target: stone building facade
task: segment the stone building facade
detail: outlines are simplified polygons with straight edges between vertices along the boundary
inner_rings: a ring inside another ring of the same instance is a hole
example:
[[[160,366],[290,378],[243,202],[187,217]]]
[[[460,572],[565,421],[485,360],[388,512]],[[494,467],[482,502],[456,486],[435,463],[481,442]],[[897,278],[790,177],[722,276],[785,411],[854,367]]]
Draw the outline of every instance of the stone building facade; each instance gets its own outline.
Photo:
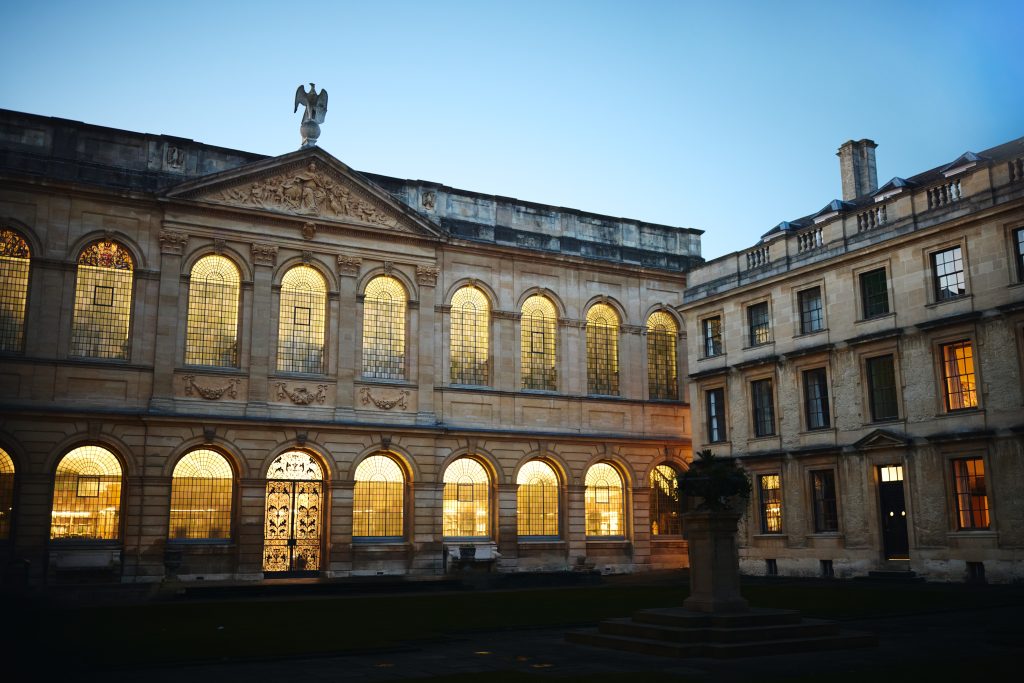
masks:
[[[684,272],[700,261],[699,231],[621,219],[357,172],[317,147],[270,158],[170,137],[128,132],[3,110],[0,114],[0,312],[0,560],[26,566],[34,582],[89,574],[130,582],[177,578],[254,579],[276,576],[435,575],[468,568],[508,571],[591,569],[614,572],[686,565],[687,559],[670,481],[690,458],[684,326],[676,308],[683,302]]]
[[[943,166],[877,187],[873,141],[849,141],[839,149],[844,199],[831,202],[818,213],[778,225],[751,248],[718,258],[690,271],[682,313],[687,323],[694,448],[741,459],[755,486],[741,530],[740,567],[749,574],[856,576],[875,570],[908,570],[932,580],[984,579],[1001,582],[1024,579],[1024,159],[1024,137],[977,154],[969,152]]]

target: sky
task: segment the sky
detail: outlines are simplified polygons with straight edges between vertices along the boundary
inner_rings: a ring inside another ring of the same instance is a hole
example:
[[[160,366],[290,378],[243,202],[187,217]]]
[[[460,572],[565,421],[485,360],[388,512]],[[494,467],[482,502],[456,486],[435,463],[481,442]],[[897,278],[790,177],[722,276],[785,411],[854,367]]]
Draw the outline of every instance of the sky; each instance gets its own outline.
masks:
[[[0,1],[0,107],[141,132],[179,136],[214,145],[276,156],[298,148],[300,115],[293,112],[295,88],[313,81],[330,94],[319,146],[359,171],[438,182],[452,187],[604,214],[703,230],[702,254],[709,259],[753,245],[772,225],[815,212],[842,194],[836,150],[848,138],[877,141],[878,182],[919,172],[1024,135],[1024,1],[1016,0],[813,2],[471,1],[200,2]]]

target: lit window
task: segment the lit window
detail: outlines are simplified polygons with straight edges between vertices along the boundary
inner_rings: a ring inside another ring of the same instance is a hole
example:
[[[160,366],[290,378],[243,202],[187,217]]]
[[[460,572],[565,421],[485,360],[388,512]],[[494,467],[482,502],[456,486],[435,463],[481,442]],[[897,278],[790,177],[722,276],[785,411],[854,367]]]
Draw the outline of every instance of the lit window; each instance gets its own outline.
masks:
[[[943,378],[946,409],[950,411],[968,409],[977,407],[978,403],[972,345],[970,341],[962,341],[941,346],[943,365]]]
[[[592,306],[588,312],[586,324],[588,380],[588,394],[619,395],[618,349],[619,317],[611,306],[600,303]]]
[[[755,437],[771,436],[775,434],[774,399],[772,388],[772,382],[769,378],[752,382],[751,387],[754,411],[753,416]]]
[[[406,372],[406,317],[407,299],[405,289],[397,279],[386,276],[378,276],[366,285],[364,300],[362,350],[364,377],[382,379],[404,379]]]
[[[446,470],[443,477],[443,536],[448,537],[489,537],[489,478],[485,469],[477,460],[468,457],[455,460]]]
[[[681,535],[680,498],[677,480],[678,475],[675,469],[668,465],[658,465],[651,471],[650,480],[650,509],[651,531],[653,536]]]
[[[616,469],[607,463],[597,463],[588,470],[585,479],[585,524],[587,536],[622,536],[624,527],[623,488],[622,478]]]
[[[484,293],[476,287],[467,286],[459,289],[452,297],[450,319],[451,383],[458,384],[484,386],[489,383],[489,303]]]
[[[521,468],[517,477],[517,532],[520,537],[534,536],[539,537],[556,537],[559,533],[558,498],[558,479],[552,467],[543,461],[532,460]]]
[[[932,262],[934,270],[934,284],[936,301],[940,302],[957,298],[966,294],[965,278],[961,247],[957,246],[953,248],[932,254]]]
[[[712,443],[726,441],[725,403],[724,402],[724,388],[709,389],[705,394],[708,441]]]
[[[122,469],[114,454],[104,448],[96,446],[84,446],[72,450],[62,458],[56,468],[53,500],[50,539],[61,539],[115,540],[119,538],[119,516],[121,500],[121,479]]]
[[[30,262],[30,250],[28,244],[19,234],[8,228],[0,228],[0,351],[22,351],[24,342],[24,330]]]
[[[722,324],[720,315],[702,320],[702,330],[704,357],[713,357],[722,354]]]
[[[190,273],[185,364],[226,367],[236,367],[238,363],[238,319],[240,284],[239,270],[228,258],[218,255],[210,255],[197,260]]]
[[[669,399],[673,400],[678,398],[678,384],[676,364],[676,341],[678,333],[678,326],[675,320],[665,311],[655,311],[647,320],[647,340],[649,393],[651,399]]]
[[[544,296],[535,295],[530,297],[524,302],[521,313],[521,368],[522,384],[524,389],[555,391],[557,387],[556,364],[556,346],[557,312],[553,303]]]
[[[284,372],[324,373],[325,314],[327,285],[322,275],[311,266],[301,265],[291,268],[284,276],[281,284],[277,356],[277,370]]]
[[[11,524],[13,513],[13,505],[14,499],[13,495],[15,470],[13,460],[6,451],[0,448],[0,540],[10,539]]]
[[[837,502],[834,471],[829,470],[811,472],[811,482],[814,506],[813,515],[815,532],[821,533],[838,532]]]
[[[886,274],[885,268],[879,268],[860,274],[860,280],[861,294],[864,320],[888,314],[889,308]]]
[[[886,355],[867,359],[865,365],[867,376],[870,408],[873,421],[880,421],[898,418],[898,408],[893,355]]]
[[[824,316],[821,292],[819,287],[798,292],[798,297],[800,312],[800,331],[802,335],[824,330]]]
[[[770,333],[770,324],[768,302],[762,302],[749,306],[747,310],[749,330],[749,346],[755,346],[765,344],[771,342]]]
[[[404,501],[405,479],[402,469],[393,458],[383,455],[374,455],[363,460],[356,469],[353,508],[353,537],[390,538],[402,537],[404,533]]]
[[[903,469],[901,465],[879,466],[880,478],[883,483],[897,482],[903,481]]]
[[[826,368],[816,368],[803,372],[803,377],[805,404],[805,416],[808,430],[822,429],[830,426],[830,415]]]
[[[984,464],[982,458],[971,458],[953,460],[954,490],[958,523],[958,529],[986,529],[990,526],[988,501],[986,490]]]
[[[186,454],[177,464],[173,470],[169,526],[169,539],[230,539],[231,524],[233,474],[230,465],[222,455],[211,450],[199,449]]]
[[[773,533],[781,533],[782,529],[781,521],[782,513],[780,475],[776,474],[758,475],[761,512],[761,531],[766,534]]]
[[[70,351],[71,355],[96,358],[127,359],[129,355],[129,333],[132,295],[133,263],[129,252],[116,242],[100,241],[85,248],[78,257],[74,312]]]

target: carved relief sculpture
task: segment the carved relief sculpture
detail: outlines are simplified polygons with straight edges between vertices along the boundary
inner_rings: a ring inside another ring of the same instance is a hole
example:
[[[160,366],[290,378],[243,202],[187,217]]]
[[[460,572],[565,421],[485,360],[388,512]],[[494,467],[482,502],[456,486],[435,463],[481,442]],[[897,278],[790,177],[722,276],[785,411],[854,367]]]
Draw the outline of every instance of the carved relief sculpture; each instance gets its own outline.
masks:
[[[254,262],[256,265],[271,266],[275,266],[278,247],[274,245],[253,243],[251,249]]]
[[[338,255],[337,258],[338,269],[339,275],[353,277],[358,276],[361,264],[361,258],[344,255]]]
[[[390,410],[397,407],[403,410],[407,410],[407,398],[410,393],[408,390],[400,390],[396,398],[392,399],[374,398],[369,387],[360,388],[361,404],[366,405],[371,403],[381,410]]]
[[[318,385],[316,393],[311,392],[305,387],[299,387],[291,391],[287,389],[286,383],[282,382],[276,383],[277,393],[277,398],[280,400],[289,399],[294,403],[298,405],[308,405],[314,402],[314,401],[323,404],[326,398],[327,385],[322,384]]]
[[[237,398],[237,387],[241,380],[235,378],[229,379],[227,384],[220,388],[210,387],[204,387],[197,384],[194,375],[185,375],[183,378],[186,396],[193,396],[194,392],[203,398],[209,400],[217,400],[226,395],[231,399]]]
[[[433,266],[417,266],[416,271],[417,283],[421,285],[430,286],[435,286],[440,272],[439,267]]]
[[[424,208],[429,211],[433,211],[435,207],[436,197],[436,193],[433,191],[426,191],[422,196],[421,202]]]
[[[177,255],[182,255],[188,240],[188,236],[186,233],[167,229],[162,229],[158,237],[162,253]]]

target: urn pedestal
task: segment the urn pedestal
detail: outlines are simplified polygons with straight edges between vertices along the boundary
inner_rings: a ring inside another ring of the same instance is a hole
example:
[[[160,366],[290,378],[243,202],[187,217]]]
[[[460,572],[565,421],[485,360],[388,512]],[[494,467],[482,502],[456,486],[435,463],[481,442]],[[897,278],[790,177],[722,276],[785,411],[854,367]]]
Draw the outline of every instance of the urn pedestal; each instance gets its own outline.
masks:
[[[742,513],[731,511],[697,511],[684,514],[686,537],[689,543],[690,566],[689,570],[690,594],[683,604],[684,609],[699,612],[721,614],[748,612],[750,608],[740,591],[737,545],[736,541],[737,525]]]

